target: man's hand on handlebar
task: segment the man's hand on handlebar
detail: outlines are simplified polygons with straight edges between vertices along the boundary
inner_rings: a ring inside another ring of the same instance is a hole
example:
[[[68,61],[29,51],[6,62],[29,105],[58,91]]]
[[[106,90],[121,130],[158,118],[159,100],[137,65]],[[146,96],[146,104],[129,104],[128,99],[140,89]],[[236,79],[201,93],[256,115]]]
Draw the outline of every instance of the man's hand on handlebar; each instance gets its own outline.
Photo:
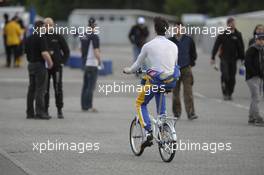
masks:
[[[123,69],[123,73],[128,74],[132,74],[132,72],[130,68],[131,67],[126,67]]]

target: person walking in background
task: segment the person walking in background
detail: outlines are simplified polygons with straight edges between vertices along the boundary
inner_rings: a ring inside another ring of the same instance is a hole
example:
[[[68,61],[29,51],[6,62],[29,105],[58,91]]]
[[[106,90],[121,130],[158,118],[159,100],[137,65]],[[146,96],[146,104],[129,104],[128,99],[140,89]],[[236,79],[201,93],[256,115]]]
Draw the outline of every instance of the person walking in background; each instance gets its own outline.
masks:
[[[264,25],[260,24],[256,25],[256,26],[253,32],[253,37],[249,40],[248,47],[249,47],[253,44],[255,43],[255,35],[260,33],[264,33]]]
[[[65,64],[69,58],[70,52],[68,45],[66,41],[62,35],[55,33],[50,32],[50,35],[48,32],[46,35],[49,52],[51,56],[52,60],[54,64],[52,68],[48,70],[47,89],[45,96],[45,103],[46,111],[47,115],[49,115],[48,108],[49,108],[50,86],[50,79],[52,78],[53,82],[53,86],[55,93],[55,99],[57,110],[57,116],[60,120],[64,118],[62,110],[63,106],[63,85],[62,81],[63,73],[63,64]],[[44,21],[47,31],[49,30],[54,31],[53,29],[54,25],[54,22],[52,18],[45,18]]]
[[[99,36],[96,34],[94,32],[96,26],[96,22],[94,18],[90,18],[88,22],[89,28],[90,26],[93,30],[92,34],[88,34],[83,37],[81,37],[81,46],[82,56],[84,68],[84,74],[82,91],[81,96],[81,107],[83,111],[94,112],[98,112],[97,109],[93,108],[93,93],[95,89],[98,73],[98,68],[101,64],[100,51],[100,43]]]
[[[5,66],[10,67],[11,65],[11,54],[14,58],[14,65],[15,67],[19,67],[19,66],[16,61],[19,56],[19,52],[18,48],[21,42],[21,36],[23,35],[23,31],[20,26],[17,22],[17,16],[13,17],[11,21],[7,23],[4,29],[4,34],[6,37],[6,44],[9,50],[10,56],[7,61],[7,65]]]
[[[133,26],[132,27],[129,33],[129,39],[133,46],[134,61],[133,59],[134,63],[135,62],[141,50],[141,49],[146,42],[149,35],[149,31],[146,25],[145,24],[145,19],[143,17],[139,17],[137,20],[137,24]]]
[[[17,67],[20,67],[22,63],[22,58],[24,53],[25,47],[26,30],[26,28],[23,21],[20,17],[17,16],[17,22],[20,26],[20,28],[21,28],[23,32],[20,38],[20,43],[18,47],[18,57],[16,59],[16,63]]]
[[[46,91],[47,71],[45,64],[45,61],[49,69],[52,69],[53,63],[51,57],[50,57],[46,39],[45,36],[41,36],[36,32],[29,36],[26,40],[26,47],[25,49],[27,57],[28,62],[29,82],[27,98],[27,108],[26,112],[27,116],[27,119],[51,119],[45,112],[45,108],[44,97]],[[36,21],[34,27],[39,32],[40,28],[45,24],[41,21]],[[35,101],[35,106],[34,104]]]
[[[173,90],[173,111],[174,115],[176,118],[180,118],[181,114],[181,108],[180,91],[180,87],[182,83],[183,85],[184,97],[185,108],[187,115],[188,119],[193,120],[193,119],[197,119],[198,117],[195,113],[193,98],[192,85],[193,87],[193,79],[192,68],[195,64],[197,57],[196,47],[194,42],[192,38],[184,34],[182,35],[180,31],[182,24],[181,22],[177,22],[175,26],[176,31],[176,35],[168,39],[170,40],[178,46],[178,64],[180,67],[181,75],[179,80],[177,81],[176,86]]]
[[[248,85],[251,95],[251,103],[249,111],[249,118],[248,122],[249,124],[262,125],[264,124],[263,119],[260,115],[259,106],[260,98],[260,94],[262,91],[260,88],[263,83],[264,77],[264,33],[259,33],[255,35],[255,43],[249,47],[247,51],[246,52],[245,62],[246,70],[246,81]]]
[[[256,26],[253,32],[253,38],[250,39],[248,46],[249,47],[255,43],[255,36],[260,33],[264,33],[264,25],[260,24],[256,25]],[[262,95],[264,99],[264,80],[263,82],[263,94]]]
[[[227,19],[227,25],[230,29],[225,30],[223,34],[218,35],[218,36],[213,47],[211,60],[211,64],[214,65],[215,63],[215,57],[218,51],[219,50],[220,50],[220,54],[219,55],[220,59],[221,81],[221,86],[224,100],[232,100],[232,94],[233,94],[236,81],[235,76],[236,76],[237,66],[237,60],[239,59],[244,60],[244,46],[243,42],[242,35],[236,28],[235,23],[235,19],[231,17]]]
[[[10,49],[7,44],[7,37],[5,32],[3,32],[3,41],[6,57],[6,67],[10,67],[11,60],[11,56]],[[3,31],[7,30],[5,29],[7,24],[9,21],[9,16],[6,12],[3,16],[4,20],[4,24]]]

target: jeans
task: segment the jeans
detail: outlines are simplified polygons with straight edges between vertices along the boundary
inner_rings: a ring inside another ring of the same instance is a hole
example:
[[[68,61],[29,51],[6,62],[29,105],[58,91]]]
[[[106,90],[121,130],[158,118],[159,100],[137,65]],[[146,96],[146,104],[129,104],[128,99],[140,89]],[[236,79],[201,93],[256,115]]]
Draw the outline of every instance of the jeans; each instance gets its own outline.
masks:
[[[35,114],[39,116],[43,115],[45,112],[45,108],[44,97],[46,89],[47,71],[45,67],[44,63],[39,62],[37,63],[29,63],[28,67],[29,75],[29,83],[27,97],[27,110],[26,112],[28,116],[34,116]],[[35,103],[35,110],[34,107],[34,101]]]
[[[224,96],[231,96],[233,94],[236,81],[235,76],[236,76],[237,66],[237,62],[234,60],[229,61],[222,59],[221,60],[220,64],[221,74],[221,82],[222,92]]]
[[[193,98],[193,93],[192,89],[193,83],[193,76],[190,65],[189,67],[182,68],[181,71],[181,75],[179,80],[177,81],[176,86],[173,90],[173,107],[172,105],[174,115],[177,116],[177,115],[181,115],[182,109],[181,109],[180,90],[181,84],[183,84],[183,90],[185,109],[188,116],[194,114],[195,114]]]
[[[45,96],[45,104],[46,110],[47,112],[49,107],[50,91],[50,81],[51,77],[53,81],[53,86],[55,93],[55,98],[56,106],[58,109],[62,109],[63,107],[63,93],[62,76],[63,72],[62,74],[63,69],[62,66],[60,66],[55,70],[50,70],[48,71],[47,88]]]
[[[83,85],[82,89],[81,98],[81,106],[83,110],[87,110],[93,107],[93,103],[92,105],[93,99],[93,93],[95,89],[98,73],[98,68],[93,66],[86,66],[84,69]]]
[[[260,118],[259,106],[260,100],[260,95],[262,90],[261,87],[261,79],[258,77],[254,77],[248,80],[247,81],[248,86],[251,94],[251,102],[249,112],[249,118],[251,118],[255,119]]]

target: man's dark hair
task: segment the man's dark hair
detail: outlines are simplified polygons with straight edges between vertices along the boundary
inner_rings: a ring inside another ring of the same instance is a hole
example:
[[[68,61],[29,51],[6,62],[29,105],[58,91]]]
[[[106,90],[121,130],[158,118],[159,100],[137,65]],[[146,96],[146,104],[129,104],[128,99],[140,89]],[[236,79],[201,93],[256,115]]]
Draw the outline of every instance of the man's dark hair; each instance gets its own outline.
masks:
[[[9,15],[6,13],[4,13],[3,18],[4,16],[4,20],[7,20],[5,21],[9,20]]]
[[[14,15],[11,20],[14,21],[18,20],[20,18],[16,15]]]
[[[169,28],[169,24],[168,24],[167,20],[161,17],[155,17],[154,20],[154,24],[155,30],[157,34],[157,35],[161,35],[164,36],[166,32]]]
[[[229,17],[227,20],[227,24],[229,24],[234,21],[236,20],[232,17]]]
[[[91,17],[92,18],[89,18],[88,22],[88,26],[91,27],[95,27],[96,22],[95,18]]]
[[[179,25],[183,26],[183,25],[182,21],[177,21],[173,24],[178,25]]]
[[[38,29],[44,26],[44,22],[40,20],[36,21],[34,24],[34,28],[37,29]]]

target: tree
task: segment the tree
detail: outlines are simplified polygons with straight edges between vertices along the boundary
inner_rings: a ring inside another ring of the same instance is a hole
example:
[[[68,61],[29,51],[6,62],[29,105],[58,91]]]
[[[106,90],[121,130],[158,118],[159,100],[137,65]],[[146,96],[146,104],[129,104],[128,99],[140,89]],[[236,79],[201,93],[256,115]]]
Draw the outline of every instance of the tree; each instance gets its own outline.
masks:
[[[197,7],[195,1],[196,0],[166,0],[165,3],[165,10],[167,13],[179,16],[184,13],[195,13],[197,9]]]
[[[157,12],[170,14],[179,16],[185,13],[200,13],[205,14],[211,16],[219,16],[239,13],[264,9],[264,1],[256,0],[106,0],[43,0],[9,0],[9,5],[24,5],[28,7],[34,6],[39,14],[43,16],[50,16],[58,20],[67,20],[68,16],[73,9],[78,8],[86,8],[93,9],[97,8],[104,9],[139,9],[152,11]]]

